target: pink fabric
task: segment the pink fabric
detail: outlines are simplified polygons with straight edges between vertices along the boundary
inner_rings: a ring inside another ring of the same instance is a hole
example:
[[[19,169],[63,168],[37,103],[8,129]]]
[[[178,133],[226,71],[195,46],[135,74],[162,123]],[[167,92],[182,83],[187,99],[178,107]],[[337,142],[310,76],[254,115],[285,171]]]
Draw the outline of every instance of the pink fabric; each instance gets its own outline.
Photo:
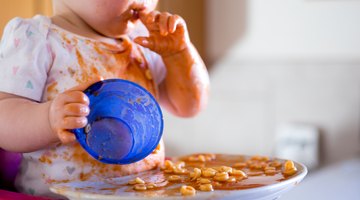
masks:
[[[3,189],[13,189],[13,185],[17,172],[18,172],[21,159],[21,154],[17,153],[13,153],[4,151],[5,150],[0,149],[0,188]]]
[[[32,196],[19,193],[11,192],[3,190],[0,190],[0,200],[51,200],[47,198],[37,197]]]

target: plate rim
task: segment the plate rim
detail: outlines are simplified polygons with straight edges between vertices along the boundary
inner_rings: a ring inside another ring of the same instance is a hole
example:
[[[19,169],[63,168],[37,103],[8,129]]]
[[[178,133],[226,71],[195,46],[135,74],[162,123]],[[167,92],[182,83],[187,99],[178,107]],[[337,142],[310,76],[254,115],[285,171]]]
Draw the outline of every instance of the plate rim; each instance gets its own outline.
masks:
[[[255,193],[266,190],[272,190],[278,188],[282,188],[286,189],[297,185],[304,179],[308,172],[307,168],[304,164],[294,161],[293,162],[298,165],[303,169],[300,173],[295,176],[290,177],[290,178],[283,181],[268,185],[260,186],[255,188],[251,188],[238,190],[215,190],[221,192],[219,197],[226,195],[226,193],[233,193],[234,191],[238,192],[241,191],[242,195],[250,194],[251,193]],[[67,190],[63,188],[61,188],[60,184],[54,184],[49,187],[50,191],[56,194],[62,195],[68,198],[74,198],[79,197],[91,199],[117,199],[115,198],[124,199],[129,198],[134,200],[147,198],[148,199],[154,198],[156,197],[136,196],[128,196],[110,195],[100,194],[88,193],[80,191],[74,191],[70,189]],[[175,199],[179,198],[183,199],[185,196],[159,196],[155,199]],[[278,159],[285,161],[285,159],[277,158],[272,159]],[[205,194],[210,194],[214,195],[214,192],[210,193],[204,193]],[[198,194],[192,197],[199,197]],[[128,175],[129,176],[133,176],[136,174]],[[89,182],[97,182],[95,181],[86,181]],[[77,183],[81,181],[73,181]],[[62,192],[58,192],[58,190],[62,190]],[[232,154],[224,154],[227,155],[234,155]],[[115,178],[121,178],[120,176]],[[59,185],[59,188],[55,187]],[[246,155],[240,155],[243,156],[248,156]],[[177,156],[173,158],[178,158]]]

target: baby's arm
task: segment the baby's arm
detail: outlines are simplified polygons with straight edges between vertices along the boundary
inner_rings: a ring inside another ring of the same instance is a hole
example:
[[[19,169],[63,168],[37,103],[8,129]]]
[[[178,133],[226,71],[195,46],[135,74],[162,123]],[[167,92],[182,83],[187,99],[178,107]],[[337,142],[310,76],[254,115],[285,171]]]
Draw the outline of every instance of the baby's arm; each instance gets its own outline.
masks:
[[[0,147],[8,151],[21,152],[29,152],[41,149],[58,142],[67,143],[71,142],[75,140],[75,136],[67,130],[71,129],[82,128],[87,124],[87,116],[89,112],[89,101],[87,97],[82,91],[88,87],[91,84],[99,80],[99,78],[90,82],[71,89],[58,95],[54,100],[43,103],[39,103],[17,96],[1,92],[0,93]]]
[[[52,133],[48,120],[48,111],[50,106],[50,102],[39,104],[27,99],[21,98],[21,97],[5,93],[0,93],[0,147],[8,151],[21,152],[29,152],[37,150],[56,142],[58,140],[56,135]]]
[[[209,84],[209,77],[205,66],[197,51],[190,41],[185,21],[181,17],[167,13],[161,13],[154,11],[148,14],[142,14],[140,19],[149,31],[149,37],[139,37],[135,39],[135,42],[161,55],[167,70],[167,74],[164,81],[160,86],[160,100],[161,104],[168,108],[171,112],[179,116],[186,117],[194,116],[196,114],[206,105],[208,96]]]

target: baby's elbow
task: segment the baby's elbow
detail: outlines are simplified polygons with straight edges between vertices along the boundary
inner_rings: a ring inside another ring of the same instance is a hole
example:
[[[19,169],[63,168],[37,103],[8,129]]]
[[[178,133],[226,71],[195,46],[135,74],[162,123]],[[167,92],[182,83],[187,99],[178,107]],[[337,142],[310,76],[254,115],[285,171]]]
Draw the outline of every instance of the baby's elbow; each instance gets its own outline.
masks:
[[[182,109],[181,111],[178,111],[175,113],[178,117],[187,118],[195,117],[199,112],[200,114],[200,110],[199,109],[195,109],[187,110]]]
[[[204,110],[207,104],[207,98],[205,99],[200,99],[193,101],[188,102],[185,104],[179,105],[176,109],[176,115],[180,117],[187,118],[195,117],[197,115],[202,111]]]

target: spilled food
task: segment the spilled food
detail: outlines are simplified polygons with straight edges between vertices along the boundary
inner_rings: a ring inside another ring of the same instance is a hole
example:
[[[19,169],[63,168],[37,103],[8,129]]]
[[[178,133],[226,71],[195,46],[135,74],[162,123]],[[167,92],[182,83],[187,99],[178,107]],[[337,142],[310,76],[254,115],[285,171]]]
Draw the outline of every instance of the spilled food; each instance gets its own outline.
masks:
[[[206,154],[197,154],[185,157],[182,157],[177,160],[166,160],[164,164],[156,174],[150,175],[161,177],[154,182],[149,180],[148,176],[138,177],[129,181],[128,185],[133,187],[127,191],[141,191],[165,189],[176,184],[180,184],[178,192],[183,196],[195,195],[197,191],[211,192],[215,190],[235,190],[253,188],[273,184],[287,179],[297,173],[297,169],[292,161],[287,161],[271,160],[270,158],[262,156],[256,156],[248,158],[241,156]],[[177,190],[169,190],[173,193]]]
[[[85,194],[96,194],[115,196],[125,196],[158,197],[168,197],[195,196],[201,194],[214,194],[218,191],[228,191],[243,190],[276,184],[292,178],[304,172],[303,166],[288,160],[275,159],[264,156],[253,156],[214,154],[194,154],[187,156],[174,158],[166,161],[160,168],[125,177],[107,178],[91,182],[75,183],[71,184],[71,188],[67,188],[59,186],[53,191],[59,194],[70,190]]]

